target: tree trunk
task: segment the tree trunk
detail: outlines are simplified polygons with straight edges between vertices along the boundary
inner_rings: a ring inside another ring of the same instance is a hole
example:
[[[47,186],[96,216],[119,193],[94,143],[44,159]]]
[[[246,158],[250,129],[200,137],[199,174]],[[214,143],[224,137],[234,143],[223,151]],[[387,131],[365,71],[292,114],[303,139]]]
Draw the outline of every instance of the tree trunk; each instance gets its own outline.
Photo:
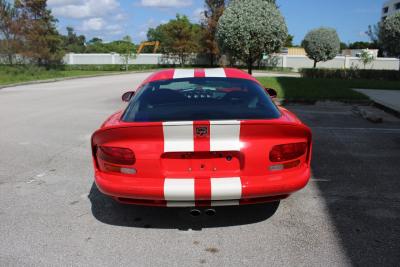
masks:
[[[13,65],[13,54],[9,52],[8,55],[8,63],[9,65]]]
[[[317,66],[317,61],[314,60],[314,68],[318,67]]]
[[[184,54],[180,54],[179,59],[180,57],[180,64],[181,68],[183,68],[185,63]]]
[[[248,61],[248,72],[251,76],[252,74],[252,72],[253,66],[251,58],[249,58]]]

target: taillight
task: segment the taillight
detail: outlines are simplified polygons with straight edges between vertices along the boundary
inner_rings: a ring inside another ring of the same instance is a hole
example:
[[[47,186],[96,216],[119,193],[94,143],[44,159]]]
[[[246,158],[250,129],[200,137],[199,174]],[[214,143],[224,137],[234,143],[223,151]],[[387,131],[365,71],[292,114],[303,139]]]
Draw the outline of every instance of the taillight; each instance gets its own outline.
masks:
[[[101,159],[106,162],[115,164],[124,165],[132,165],[136,162],[135,156],[133,151],[127,148],[111,147],[103,146],[99,146],[97,150],[97,157]]]
[[[283,162],[296,159],[300,157],[306,153],[307,149],[307,145],[306,141],[301,143],[295,143],[278,145],[274,146],[270,152],[269,157],[271,162]]]

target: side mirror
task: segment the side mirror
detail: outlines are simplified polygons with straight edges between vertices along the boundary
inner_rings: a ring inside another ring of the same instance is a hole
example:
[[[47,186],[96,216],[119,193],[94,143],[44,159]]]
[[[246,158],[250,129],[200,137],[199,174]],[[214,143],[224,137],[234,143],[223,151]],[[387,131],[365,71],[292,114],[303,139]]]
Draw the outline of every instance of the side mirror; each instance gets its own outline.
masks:
[[[135,93],[134,91],[130,91],[125,93],[122,95],[122,101],[127,102],[129,102],[134,95]]]
[[[278,95],[276,90],[271,88],[265,88],[266,92],[270,95],[271,98],[276,98],[277,96]]]

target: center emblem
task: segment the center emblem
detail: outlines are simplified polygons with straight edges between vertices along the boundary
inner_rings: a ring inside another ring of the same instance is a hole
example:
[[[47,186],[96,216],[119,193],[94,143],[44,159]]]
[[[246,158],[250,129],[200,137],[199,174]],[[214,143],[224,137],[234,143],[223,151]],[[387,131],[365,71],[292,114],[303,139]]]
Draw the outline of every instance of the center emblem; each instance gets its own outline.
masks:
[[[196,136],[200,137],[204,137],[208,135],[208,127],[204,126],[200,126],[202,127],[196,127]]]

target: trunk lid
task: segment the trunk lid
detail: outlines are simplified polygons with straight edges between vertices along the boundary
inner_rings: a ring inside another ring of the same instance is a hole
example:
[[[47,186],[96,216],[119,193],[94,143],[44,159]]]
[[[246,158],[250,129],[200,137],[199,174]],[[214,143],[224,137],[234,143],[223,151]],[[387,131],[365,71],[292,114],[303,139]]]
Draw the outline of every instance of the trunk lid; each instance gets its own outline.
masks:
[[[269,153],[274,145],[289,143],[306,142],[311,143],[311,132],[307,127],[297,122],[283,122],[279,120],[245,121],[205,121],[183,122],[145,123],[124,123],[103,128],[94,133],[92,140],[93,152],[96,153],[96,146],[122,147],[131,149],[135,154],[136,159],[135,168],[137,172],[137,177],[150,178],[194,178],[198,179],[207,178],[251,176],[267,175],[270,164],[269,159]],[[310,160],[305,157],[304,162]]]

